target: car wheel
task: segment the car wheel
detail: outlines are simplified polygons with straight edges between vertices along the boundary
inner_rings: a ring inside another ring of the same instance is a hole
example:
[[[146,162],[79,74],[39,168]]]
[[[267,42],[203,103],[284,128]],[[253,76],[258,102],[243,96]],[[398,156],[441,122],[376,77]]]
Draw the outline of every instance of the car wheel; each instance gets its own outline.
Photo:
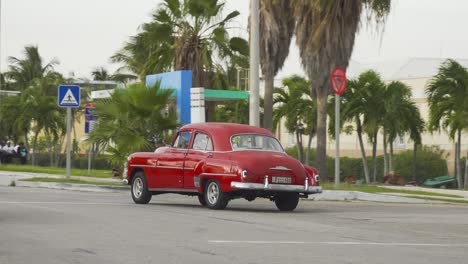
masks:
[[[147,186],[146,179],[143,172],[137,172],[134,176],[132,180],[131,190],[131,194],[133,199],[136,204],[148,204],[152,197],[152,195],[148,190]]]
[[[199,202],[202,206],[206,206],[205,196],[202,194],[198,194],[198,198]]]
[[[222,192],[220,183],[216,180],[210,180],[206,183],[204,193],[204,199],[206,203],[207,206],[211,209],[220,210],[225,209],[228,203],[229,199],[229,198],[228,194]]]
[[[275,203],[277,207],[280,211],[293,211],[297,206],[299,202],[299,195],[296,193],[286,193],[284,194],[280,194],[275,197]]]

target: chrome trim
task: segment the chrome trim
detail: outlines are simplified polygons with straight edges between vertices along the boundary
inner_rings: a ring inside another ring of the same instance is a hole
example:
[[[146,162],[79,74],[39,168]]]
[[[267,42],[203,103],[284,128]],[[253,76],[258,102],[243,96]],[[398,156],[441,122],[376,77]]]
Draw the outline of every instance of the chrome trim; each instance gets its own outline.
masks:
[[[198,190],[194,189],[188,189],[168,188],[151,188],[153,189],[149,189],[149,191],[155,191],[172,192],[185,192],[189,193],[194,192],[198,192]]]
[[[278,166],[270,168],[270,170],[274,170],[287,171],[292,171],[292,169],[287,168],[283,166]]]
[[[237,174],[233,174],[221,173],[201,173],[200,176],[217,176],[230,177],[234,177],[238,176]]]
[[[132,164],[128,166],[131,167],[147,167],[154,168],[157,166],[152,165],[148,165],[136,164]]]
[[[269,184],[268,179],[268,175],[265,175],[264,180],[264,189],[268,189]]]
[[[306,192],[309,188],[309,180],[307,176],[305,179],[305,184],[304,189]]]
[[[184,170],[184,169],[183,167],[167,166],[160,166],[158,165],[153,167],[157,168],[168,169],[173,169]]]
[[[321,193],[322,191],[322,187],[320,186],[308,186],[307,190],[305,190],[305,186],[303,185],[291,185],[271,184],[267,184],[269,185],[256,183],[234,182],[231,182],[231,187],[236,189],[247,190],[256,190],[273,191],[277,191],[294,192],[311,194],[316,193]]]

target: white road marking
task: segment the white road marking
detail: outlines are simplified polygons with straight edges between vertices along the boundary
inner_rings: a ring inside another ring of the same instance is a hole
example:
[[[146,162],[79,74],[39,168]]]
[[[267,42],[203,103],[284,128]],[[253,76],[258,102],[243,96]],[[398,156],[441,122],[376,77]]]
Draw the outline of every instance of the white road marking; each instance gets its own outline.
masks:
[[[223,244],[310,244],[321,245],[319,244],[326,245],[358,245],[381,246],[403,246],[426,247],[468,247],[468,243],[452,243],[448,244],[440,243],[416,243],[394,242],[368,242],[338,241],[325,241],[321,242],[305,241],[244,241],[238,240],[240,241],[232,240],[208,240],[208,243]]]

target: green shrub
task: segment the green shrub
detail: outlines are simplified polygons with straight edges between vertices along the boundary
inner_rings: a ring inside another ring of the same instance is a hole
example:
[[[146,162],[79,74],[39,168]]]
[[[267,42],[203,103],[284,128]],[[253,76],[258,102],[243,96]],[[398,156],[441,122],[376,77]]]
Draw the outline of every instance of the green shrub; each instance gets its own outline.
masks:
[[[418,149],[417,154],[417,181],[422,182],[426,179],[449,174],[448,173],[446,158],[444,151],[437,147],[431,146],[423,146]],[[402,176],[408,181],[413,181],[413,150],[408,150],[393,156],[393,168],[396,174]],[[347,176],[356,176],[360,179],[364,179],[364,170],[361,158],[340,157],[341,180],[342,179]],[[376,157],[377,182],[383,182],[384,164],[384,160],[382,155]],[[328,179],[323,179],[326,181],[333,181],[335,172],[334,171],[334,157],[329,157],[328,155],[326,167],[327,167]],[[368,152],[367,160],[369,168],[369,173],[372,181],[373,169],[372,158]],[[295,146],[285,150],[288,155],[297,158],[297,147]],[[309,163],[311,166],[315,166],[315,150],[312,150],[309,158]],[[464,162],[461,163],[464,166]],[[464,172],[464,167],[462,169]]]

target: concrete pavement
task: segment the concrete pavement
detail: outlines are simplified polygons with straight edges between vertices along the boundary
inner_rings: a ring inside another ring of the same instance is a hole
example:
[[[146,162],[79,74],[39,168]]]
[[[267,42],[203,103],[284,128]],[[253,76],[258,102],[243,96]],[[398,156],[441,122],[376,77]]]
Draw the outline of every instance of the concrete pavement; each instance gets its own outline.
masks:
[[[147,205],[137,205],[133,203],[129,194],[121,192],[109,193],[81,192],[15,187],[0,187],[0,263],[32,263],[39,264],[62,263],[113,264],[126,263],[185,263],[198,264],[215,263],[222,264],[229,263],[270,264],[298,263],[357,264],[368,263],[391,264],[397,263],[452,264],[466,263],[468,257],[467,206],[424,204],[395,204],[385,203],[301,201],[296,211],[290,213],[278,211],[272,202],[265,199],[258,199],[252,202],[241,200],[232,201],[224,211],[210,210],[199,205],[196,198],[176,195],[158,195]]]
[[[4,171],[0,171],[0,186],[8,186],[13,180],[18,187],[33,187],[81,191],[102,192],[129,191],[129,186],[122,184],[122,186],[103,186],[88,184],[89,185],[79,184],[56,183],[44,182],[31,182],[21,181],[21,179],[38,177],[53,178],[62,178],[65,176],[39,173],[13,172]],[[354,191],[346,191],[324,190],[323,193],[309,196],[309,199],[317,201],[350,201],[354,200],[378,202],[399,203],[447,203],[442,201],[427,200],[422,197],[419,199],[405,197],[396,193],[386,194],[376,194]],[[468,201],[468,191],[432,189],[416,187],[386,186],[381,186],[387,188],[396,188],[414,190],[420,190],[441,193],[458,195],[466,197],[459,199]],[[91,181],[109,183],[121,183],[123,180],[112,178],[102,178],[71,176],[72,179],[77,179],[85,181]],[[441,197],[436,198],[441,198],[457,200],[457,198]]]

